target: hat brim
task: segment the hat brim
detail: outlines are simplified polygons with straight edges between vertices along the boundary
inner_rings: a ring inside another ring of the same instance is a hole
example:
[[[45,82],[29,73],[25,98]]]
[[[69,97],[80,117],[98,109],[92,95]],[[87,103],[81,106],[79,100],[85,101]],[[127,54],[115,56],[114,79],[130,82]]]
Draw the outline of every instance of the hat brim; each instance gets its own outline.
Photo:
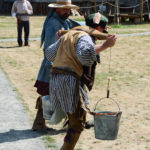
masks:
[[[48,7],[55,8],[66,8],[79,9],[79,7],[75,5],[70,4],[68,5],[59,4],[55,3],[52,3],[48,5]]]

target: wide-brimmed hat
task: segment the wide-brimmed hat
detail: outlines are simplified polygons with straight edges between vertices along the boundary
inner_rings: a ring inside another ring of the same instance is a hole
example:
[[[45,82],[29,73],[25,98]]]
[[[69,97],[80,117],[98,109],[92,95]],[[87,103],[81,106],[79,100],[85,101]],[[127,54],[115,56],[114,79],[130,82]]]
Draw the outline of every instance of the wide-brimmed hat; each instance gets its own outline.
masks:
[[[56,8],[67,8],[78,9],[80,8],[76,5],[73,5],[71,1],[72,0],[56,0],[56,2],[55,3],[51,3],[47,6],[49,7]]]
[[[85,22],[86,20],[86,25],[91,27],[94,28],[100,26],[103,28],[104,28],[104,32],[106,33],[107,31],[107,27],[108,19],[103,15],[98,12],[99,13],[90,14],[90,15],[86,17]]]

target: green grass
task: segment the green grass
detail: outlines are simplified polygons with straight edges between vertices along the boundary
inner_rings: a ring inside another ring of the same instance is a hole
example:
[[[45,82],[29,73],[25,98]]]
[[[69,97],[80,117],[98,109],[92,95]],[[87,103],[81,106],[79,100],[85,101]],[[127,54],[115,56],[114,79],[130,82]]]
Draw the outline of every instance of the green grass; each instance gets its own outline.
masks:
[[[148,23],[144,24],[135,24],[137,25],[133,24],[125,24],[127,25],[123,24],[125,25],[121,24],[111,24],[112,29],[113,28],[120,29],[126,28],[131,29],[144,28],[150,28],[150,24],[146,24]]]
[[[84,22],[85,20],[82,18],[76,18],[78,19],[74,19],[72,20]]]
[[[124,83],[124,87],[128,87],[129,86],[134,88],[136,86],[135,82],[136,83],[138,79],[143,77],[143,76],[139,71],[136,75],[134,72],[130,71],[128,71],[124,72],[124,70],[120,71],[114,71],[116,70],[109,72],[111,73],[105,72],[97,72],[96,74],[95,81],[94,85],[96,89],[100,89],[99,88],[100,85],[106,87],[107,89],[108,80],[109,76],[111,78],[110,82],[110,86],[112,85],[120,89],[122,84],[123,83]]]
[[[43,139],[45,143],[48,148],[51,148],[51,150],[57,150],[58,149],[55,139],[54,139],[48,135],[46,136],[44,136]]]
[[[17,34],[16,19],[16,18],[9,16],[0,16],[0,39],[15,38],[16,38]],[[126,25],[120,24],[110,24],[110,28],[111,26],[112,30],[110,30],[110,33],[118,33],[116,34],[122,33],[120,34],[126,33],[127,35],[127,33],[144,32],[150,32],[150,24],[146,23],[144,24],[136,24],[138,25],[132,24],[124,24]],[[31,16],[30,19],[30,38],[36,37],[40,37],[42,30],[44,21],[46,17],[47,16]],[[84,21],[84,18],[82,17],[70,17],[74,20],[79,21]],[[7,32],[5,31],[7,28]]]

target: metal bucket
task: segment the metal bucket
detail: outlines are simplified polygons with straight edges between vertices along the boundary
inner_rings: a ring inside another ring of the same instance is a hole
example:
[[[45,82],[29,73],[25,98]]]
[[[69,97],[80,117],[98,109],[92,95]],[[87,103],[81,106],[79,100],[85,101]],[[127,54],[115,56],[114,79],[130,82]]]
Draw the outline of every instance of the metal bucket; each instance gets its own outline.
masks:
[[[50,110],[50,99],[49,95],[45,96],[42,96],[42,102],[43,112],[43,116],[45,120],[50,120],[51,116],[52,118],[53,111]]]
[[[96,139],[107,140],[113,140],[117,139],[118,132],[119,128],[119,124],[122,112],[120,112],[120,108],[118,104],[114,99],[110,98],[109,99],[113,100],[117,105],[119,109],[119,111],[118,112],[104,111],[96,111],[96,107],[99,102],[104,99],[106,98],[101,98],[96,104],[94,111],[95,115],[94,113],[94,123],[95,137]]]
[[[62,120],[62,119],[66,118],[67,115],[64,111],[63,112],[61,108],[54,110],[56,111],[51,111],[50,109],[51,105],[50,103],[50,99],[49,95],[47,96],[42,96],[42,102],[43,112],[43,116],[45,120],[49,120],[49,123],[53,125],[55,124],[55,125],[61,122]]]

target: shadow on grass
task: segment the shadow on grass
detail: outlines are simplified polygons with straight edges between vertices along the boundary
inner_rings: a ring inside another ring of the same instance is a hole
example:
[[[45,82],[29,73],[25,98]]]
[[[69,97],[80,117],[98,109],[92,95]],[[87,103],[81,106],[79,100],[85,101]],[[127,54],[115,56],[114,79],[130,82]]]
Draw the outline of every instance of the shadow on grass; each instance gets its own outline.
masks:
[[[37,130],[33,131],[36,132],[40,134],[41,135],[57,135],[63,133],[67,132],[66,131],[66,129],[62,129],[58,130],[51,128],[46,129],[48,130]]]
[[[19,48],[19,46],[0,46],[0,48],[11,48],[9,49],[14,48]]]
[[[51,128],[50,127],[48,131],[47,129],[47,134],[50,135],[55,135],[59,134],[67,132],[66,131],[66,129],[62,129],[58,130]]]
[[[10,129],[9,131],[2,133],[0,133],[0,143],[11,142],[12,142],[24,139],[32,139],[37,137],[42,136],[42,135],[38,133],[33,131],[34,130],[29,129],[25,130],[18,130]]]
[[[45,135],[56,135],[61,133],[65,133],[66,130],[65,129],[57,130],[50,128],[48,129],[50,130],[44,131],[33,131],[32,129],[22,130],[18,130],[10,129],[9,131],[2,133],[0,133],[0,143],[11,142],[12,142],[25,139],[31,139]]]

